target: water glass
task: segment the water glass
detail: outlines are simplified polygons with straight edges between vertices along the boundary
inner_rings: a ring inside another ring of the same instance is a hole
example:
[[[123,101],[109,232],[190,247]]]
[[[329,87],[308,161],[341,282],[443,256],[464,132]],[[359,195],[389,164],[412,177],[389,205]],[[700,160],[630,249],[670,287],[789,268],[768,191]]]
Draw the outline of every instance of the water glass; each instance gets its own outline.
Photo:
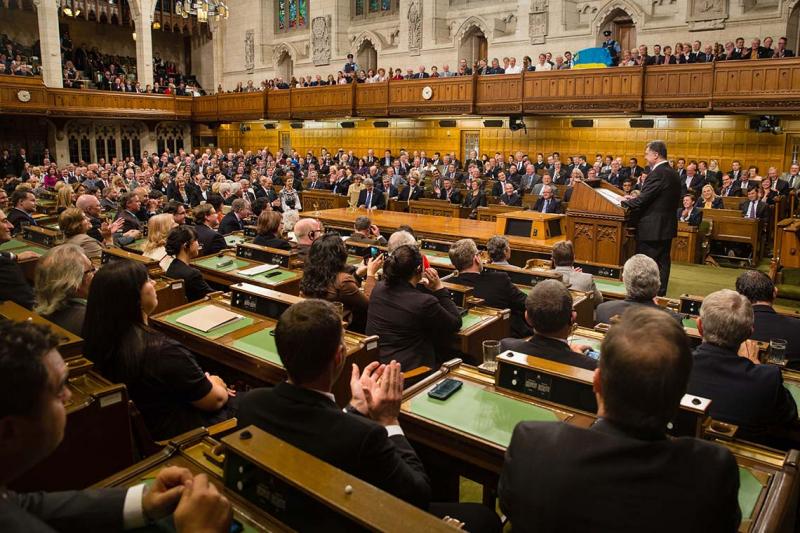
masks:
[[[787,341],[784,339],[770,339],[768,362],[773,364],[784,365],[787,345]]]
[[[494,340],[487,340],[482,342],[483,358],[483,363],[482,367],[486,370],[494,372],[497,367],[496,357],[500,354],[501,350],[500,341]]]

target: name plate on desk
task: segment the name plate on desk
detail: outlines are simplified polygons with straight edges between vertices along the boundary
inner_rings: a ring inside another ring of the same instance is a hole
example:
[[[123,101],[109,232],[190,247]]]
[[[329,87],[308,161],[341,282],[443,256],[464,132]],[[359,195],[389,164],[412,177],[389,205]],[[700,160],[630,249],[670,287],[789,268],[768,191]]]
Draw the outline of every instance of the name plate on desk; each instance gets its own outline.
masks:
[[[502,388],[590,413],[597,412],[597,405],[592,383],[593,372],[588,370],[517,352],[507,351],[497,356],[496,386]],[[701,436],[703,429],[703,423],[707,417],[710,400],[686,394],[683,398],[677,415],[668,425],[666,429],[667,433],[674,436]]]
[[[39,244],[40,244],[46,247],[51,247],[62,242],[63,235],[58,231],[38,226],[25,225],[22,229],[22,236],[25,240]]]
[[[282,313],[292,305],[303,300],[302,298],[255,285],[247,283],[238,283],[230,286],[231,294],[231,306],[236,308],[255,313],[259,315],[271,318],[278,319]]]
[[[270,264],[279,265],[285,268],[289,268],[291,260],[297,255],[297,251],[289,251],[266,247],[248,243],[239,243],[236,248],[236,253],[237,257],[248,259]]]

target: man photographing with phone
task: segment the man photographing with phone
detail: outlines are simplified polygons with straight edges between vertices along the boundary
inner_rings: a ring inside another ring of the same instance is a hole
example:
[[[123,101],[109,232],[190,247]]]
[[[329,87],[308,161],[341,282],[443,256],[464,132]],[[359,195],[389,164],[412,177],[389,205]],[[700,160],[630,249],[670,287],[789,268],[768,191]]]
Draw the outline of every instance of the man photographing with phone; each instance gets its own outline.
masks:
[[[354,222],[354,231],[349,238],[350,242],[354,242],[382,246],[386,246],[387,242],[385,238],[381,234],[379,228],[374,224],[372,222],[370,218],[366,216],[358,216]]]

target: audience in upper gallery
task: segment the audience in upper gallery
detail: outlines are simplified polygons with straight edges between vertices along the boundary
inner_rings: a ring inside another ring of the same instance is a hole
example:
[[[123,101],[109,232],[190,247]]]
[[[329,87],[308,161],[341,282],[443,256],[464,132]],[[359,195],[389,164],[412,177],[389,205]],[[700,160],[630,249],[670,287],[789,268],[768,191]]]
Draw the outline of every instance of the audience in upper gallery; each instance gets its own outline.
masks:
[[[45,318],[78,336],[82,333],[89,291],[96,269],[81,248],[74,244],[64,244],[50,249],[39,259],[35,274],[35,291],[36,305],[34,310]]]
[[[461,239],[450,246],[448,255],[457,272],[457,276],[450,278],[449,282],[468,286],[473,288],[473,296],[484,300],[486,306],[501,309],[511,309],[511,335],[518,338],[530,335],[531,331],[525,321],[525,306],[526,294],[512,283],[508,275],[504,272],[484,268],[477,246],[472,239]]]
[[[501,340],[501,348],[548,359],[567,365],[593,370],[597,367],[596,353],[593,358],[590,346],[568,342],[568,338],[576,321],[577,315],[573,308],[572,295],[562,282],[555,280],[545,280],[536,284],[526,296],[524,318],[533,329],[533,336],[526,340],[517,336]]]
[[[772,430],[791,427],[797,424],[798,413],[796,404],[789,391],[784,387],[781,371],[777,365],[759,364],[757,349],[752,342],[744,342],[754,334],[753,308],[747,297],[728,289],[723,289],[705,297],[701,306],[697,327],[704,341],[694,351],[694,366],[689,382],[688,393],[712,400],[709,413],[714,419],[738,425],[740,434],[749,439],[759,440]]]
[[[370,296],[375,286],[378,272],[383,265],[384,258],[382,254],[365,258],[366,265],[361,265],[357,268],[347,265],[348,253],[340,236],[336,233],[327,233],[316,239],[310,248],[303,272],[300,289],[303,296],[309,298],[318,298],[342,303],[343,307],[342,319],[350,330],[363,333],[366,326],[367,311],[370,301]]]
[[[575,260],[573,242],[566,240],[554,244],[551,254],[554,272],[562,274],[563,283],[571,289],[584,292],[591,294],[592,302],[595,307],[603,303],[603,295],[597,287],[591,274],[582,272],[580,268],[574,266]]]
[[[18,262],[40,257],[38,253],[31,251],[26,251],[16,254],[11,251],[0,251],[0,301],[11,301],[28,309],[32,309],[35,304],[34,294],[30,286],[26,281]],[[8,220],[4,212],[0,209],[0,244],[8,242],[12,239],[11,233],[13,226]]]
[[[379,358],[384,363],[394,360],[398,361],[405,372],[424,366],[432,369],[437,367],[440,360],[436,355],[446,357],[452,334],[461,329],[461,316],[448,291],[443,285],[435,269],[424,269],[422,255],[416,246],[403,245],[394,250],[385,258],[383,268],[383,280],[377,283],[371,294],[367,320],[366,334],[379,336]],[[424,291],[418,287],[423,280],[428,289]]]
[[[348,365],[341,321],[336,309],[327,301],[310,299],[293,305],[282,314],[275,329],[275,345],[290,379],[271,388],[255,389],[245,393],[241,399],[238,419],[240,427],[254,425],[334,466],[437,516],[449,516],[464,522],[464,529],[480,533],[500,532],[500,522],[494,511],[478,504],[431,503],[431,484],[422,462],[406,438],[398,420],[403,393],[404,380],[400,363],[392,361],[382,364],[373,362],[362,370],[356,364]],[[334,383],[344,371],[350,376],[352,400],[344,410],[337,406],[332,391]],[[323,517],[310,513],[300,528],[310,531],[324,529],[330,525]]]
[[[681,325],[682,321],[681,316],[668,309],[659,306],[655,301],[661,284],[658,267],[653,259],[642,254],[636,254],[627,260],[623,267],[622,277],[625,287],[625,300],[612,300],[604,302],[597,307],[595,317],[597,323],[612,324],[615,318],[631,307],[649,307],[657,309],[669,314]]]
[[[71,400],[71,389],[67,386],[68,370],[58,351],[59,337],[45,326],[28,322],[0,321],[0,424],[5,432],[0,450],[0,485],[3,489],[0,529],[8,533],[69,531],[82,530],[114,532],[140,528],[168,517],[174,511],[172,522],[177,533],[199,532],[222,533],[229,531],[232,517],[230,503],[208,480],[205,474],[194,476],[187,468],[167,467],[153,473],[152,483],[135,485],[126,489],[114,488],[77,491],[16,493],[6,488],[54,452],[64,439],[67,420],[66,406]]]
[[[143,264],[129,261],[107,263],[95,275],[90,288],[83,331],[84,355],[94,363],[103,376],[117,383],[124,383],[141,414],[152,437],[156,440],[162,440],[201,426],[208,426],[231,418],[236,413],[229,401],[235,394],[220,377],[204,373],[191,353],[178,342],[150,328],[148,324],[148,317],[158,306],[156,291]]]
[[[736,291],[747,298],[752,305],[754,317],[753,334],[749,337],[756,340],[768,342],[774,339],[785,340],[787,344],[785,355],[788,367],[796,367],[800,358],[800,319],[777,313],[773,305],[777,295],[777,289],[771,279],[764,273],[754,270],[747,270],[736,279]]]
[[[665,433],[667,425],[676,415],[692,369],[692,357],[686,335],[682,328],[661,311],[640,306],[628,309],[603,339],[598,369],[594,373],[593,385],[598,407],[598,421],[586,429],[569,424],[545,422],[521,422],[516,427],[506,453],[498,489],[500,507],[515,531],[647,531],[664,532],[681,530],[704,531],[736,531],[742,516],[738,504],[739,475],[736,460],[726,447],[695,438],[669,438]],[[592,494],[580,506],[567,503],[574,494]]]
[[[191,302],[202,298],[213,291],[203,277],[200,271],[190,265],[191,260],[197,257],[199,253],[199,246],[196,233],[191,227],[184,225],[174,227],[169,231],[164,248],[167,255],[172,258],[169,267],[165,272],[168,278],[183,280],[187,300]]]

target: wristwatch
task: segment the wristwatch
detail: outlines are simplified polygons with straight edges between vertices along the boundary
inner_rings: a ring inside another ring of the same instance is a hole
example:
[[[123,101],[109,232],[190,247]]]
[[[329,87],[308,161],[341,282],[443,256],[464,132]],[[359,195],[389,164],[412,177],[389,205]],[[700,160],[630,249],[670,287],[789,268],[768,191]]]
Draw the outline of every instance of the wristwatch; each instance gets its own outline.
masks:
[[[16,262],[17,260],[17,255],[12,252],[0,252],[0,256],[2,256],[6,257],[12,261],[12,262]]]

